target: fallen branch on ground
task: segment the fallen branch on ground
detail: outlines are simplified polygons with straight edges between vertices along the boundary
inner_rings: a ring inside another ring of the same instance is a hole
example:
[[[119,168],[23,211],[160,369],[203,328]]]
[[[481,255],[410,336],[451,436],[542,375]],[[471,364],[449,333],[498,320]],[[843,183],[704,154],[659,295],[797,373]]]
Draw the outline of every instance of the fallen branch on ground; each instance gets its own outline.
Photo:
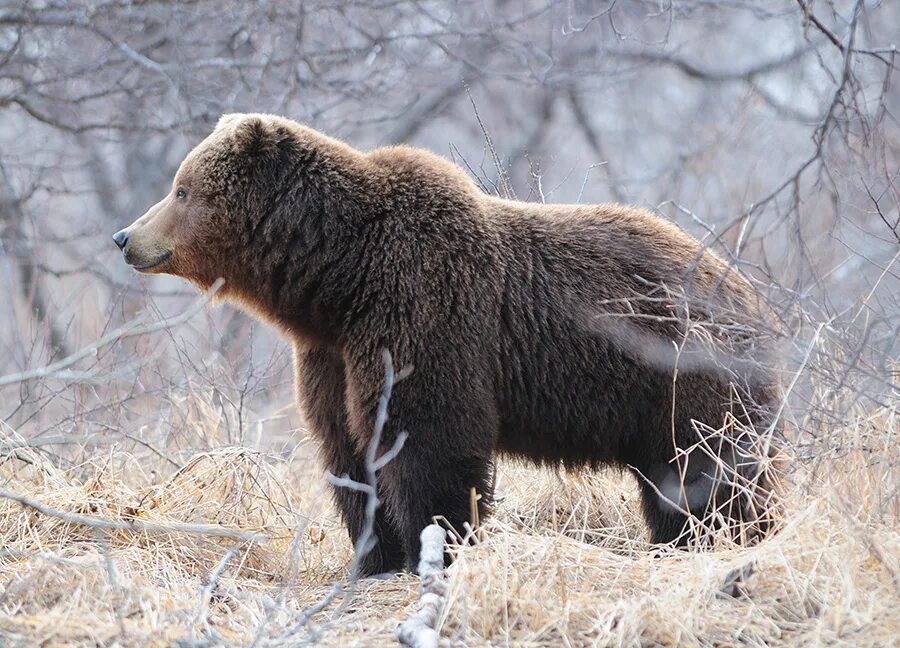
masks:
[[[440,634],[436,628],[445,604],[447,591],[444,568],[444,543],[446,534],[443,528],[435,523],[426,527],[421,534],[421,551],[418,569],[420,577],[420,594],[417,611],[413,613],[397,628],[396,635],[400,644],[412,648],[439,648],[441,641]]]
[[[0,488],[0,498],[14,501],[43,515],[59,519],[71,523],[102,530],[120,530],[138,533],[161,534],[181,534],[228,538],[248,542],[264,542],[266,538],[263,534],[239,531],[216,525],[204,524],[192,524],[173,522],[164,524],[135,520],[112,520],[87,516],[58,510],[30,498]]]

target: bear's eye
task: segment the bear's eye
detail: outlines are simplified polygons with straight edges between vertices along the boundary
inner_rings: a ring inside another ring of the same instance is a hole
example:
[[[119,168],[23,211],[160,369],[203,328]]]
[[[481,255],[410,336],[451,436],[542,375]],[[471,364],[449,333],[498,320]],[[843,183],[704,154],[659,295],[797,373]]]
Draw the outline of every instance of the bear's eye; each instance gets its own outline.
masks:
[[[187,191],[183,188],[178,188],[176,192],[176,197],[180,199],[184,199],[187,195]]]

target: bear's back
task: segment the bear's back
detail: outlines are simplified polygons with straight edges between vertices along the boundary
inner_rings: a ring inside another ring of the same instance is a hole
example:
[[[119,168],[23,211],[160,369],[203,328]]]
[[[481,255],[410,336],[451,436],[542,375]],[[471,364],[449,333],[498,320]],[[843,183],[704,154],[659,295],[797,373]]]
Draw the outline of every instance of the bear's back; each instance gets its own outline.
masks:
[[[615,205],[536,205],[484,197],[484,218],[496,223],[505,240],[505,265],[499,321],[501,346],[498,379],[502,420],[501,447],[543,461],[559,460],[570,464],[599,463],[648,451],[646,447],[630,447],[636,440],[647,440],[646,429],[664,429],[672,419],[673,388],[678,394],[675,416],[686,429],[691,418],[716,427],[721,425],[722,405],[731,379],[748,385],[746,368],[758,365],[762,351],[754,338],[760,317],[757,294],[743,276],[675,226],[640,209]],[[763,385],[769,378],[753,374],[749,380],[752,399],[764,400]],[[606,442],[601,451],[589,442],[603,428]],[[680,377],[673,387],[677,366]],[[690,343],[684,342],[688,328]]]

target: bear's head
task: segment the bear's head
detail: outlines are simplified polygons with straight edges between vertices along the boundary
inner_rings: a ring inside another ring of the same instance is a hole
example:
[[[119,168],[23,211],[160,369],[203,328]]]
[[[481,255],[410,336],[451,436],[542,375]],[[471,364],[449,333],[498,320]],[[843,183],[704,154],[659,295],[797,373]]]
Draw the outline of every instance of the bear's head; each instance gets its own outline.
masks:
[[[275,116],[255,114],[232,114],[223,116],[212,133],[191,151],[179,167],[168,194],[136,221],[113,236],[127,263],[142,273],[175,275],[188,280],[202,289],[209,288],[220,276],[233,287],[246,275],[250,243],[271,210],[273,199],[281,194],[285,175],[297,168],[297,160],[303,158],[300,125]]]

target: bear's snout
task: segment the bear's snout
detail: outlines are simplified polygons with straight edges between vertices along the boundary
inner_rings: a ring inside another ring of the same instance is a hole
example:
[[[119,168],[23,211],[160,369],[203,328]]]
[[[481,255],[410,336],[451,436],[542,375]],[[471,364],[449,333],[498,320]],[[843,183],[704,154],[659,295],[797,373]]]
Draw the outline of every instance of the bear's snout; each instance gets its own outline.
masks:
[[[122,252],[125,262],[136,270],[144,272],[158,270],[172,257],[172,249],[160,241],[154,232],[147,232],[148,228],[139,226],[138,222],[113,234],[112,239]]]
[[[128,242],[128,235],[127,230],[123,229],[115,233],[112,238],[120,250],[124,250]]]

